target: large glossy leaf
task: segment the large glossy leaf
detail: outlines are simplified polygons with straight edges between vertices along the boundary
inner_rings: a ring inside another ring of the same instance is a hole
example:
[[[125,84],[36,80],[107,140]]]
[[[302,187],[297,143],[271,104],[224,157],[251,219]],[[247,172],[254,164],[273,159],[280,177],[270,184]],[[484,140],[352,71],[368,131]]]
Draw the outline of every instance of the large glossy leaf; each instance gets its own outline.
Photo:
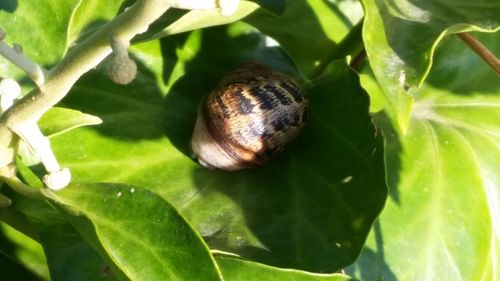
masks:
[[[500,29],[500,2],[487,0],[470,1],[466,0],[447,0],[437,1],[415,0],[392,1],[376,0],[364,0],[366,15],[363,34],[366,50],[375,74],[388,100],[389,109],[397,116],[398,126],[404,130],[408,127],[412,108],[413,98],[416,94],[414,88],[421,84],[425,78],[431,65],[433,53],[441,39],[448,34],[467,30],[494,31]]]
[[[58,192],[46,192],[50,197],[62,204],[70,207],[70,211],[85,215],[94,225],[96,233],[103,247],[119,268],[132,280],[160,279],[177,280],[220,280],[218,270],[213,259],[201,239],[171,205],[157,195],[142,188],[130,186],[113,184],[74,184]],[[192,270],[192,265],[196,265],[196,270]]]
[[[372,232],[367,248],[359,261],[353,269],[360,276],[374,278],[382,277],[386,280],[496,280],[500,267],[500,207],[500,81],[497,75],[458,38],[449,39],[437,52],[435,63],[424,86],[418,91],[407,136],[397,131],[397,119],[379,116],[378,122],[383,129],[387,139],[386,154],[387,172],[391,198]],[[478,36],[491,50],[500,50],[500,36],[494,34]]]
[[[319,274],[290,269],[285,269],[273,267],[249,261],[242,260],[234,257],[219,256],[216,259],[222,271],[226,281],[235,281],[239,280],[252,281],[259,281],[263,280],[274,281],[350,281],[348,280],[354,281],[354,279],[346,275],[338,273],[334,274]]]
[[[308,1],[288,1],[286,10],[283,15],[278,17],[262,11],[253,14],[244,20],[257,28],[262,32],[275,39],[286,51],[294,61],[301,72],[304,76],[309,77],[318,76],[317,68],[323,68],[332,59],[341,59],[342,57],[332,57],[341,40],[344,39],[354,25],[359,21],[362,16],[361,7],[359,1],[345,1],[341,0],[333,1],[321,1],[312,0]],[[357,43],[361,43],[360,37]]]
[[[92,129],[79,129],[53,138],[53,147],[64,166],[70,167],[75,181],[100,181],[129,183],[146,187],[159,193],[181,211],[213,248],[237,253],[247,258],[271,264],[324,272],[333,272],[352,262],[359,253],[367,232],[385,200],[385,187],[380,147],[368,113],[368,99],[360,87],[357,77],[340,64],[339,70],[308,90],[311,97],[311,118],[305,133],[287,152],[267,166],[259,169],[230,173],[203,169],[190,158],[189,144],[199,100],[214,87],[223,75],[242,62],[253,59],[264,62],[277,69],[293,74],[293,67],[278,47],[265,47],[263,38],[247,26],[239,24],[168,38],[162,43],[162,52],[170,64],[164,66],[163,75],[152,75],[149,69],[139,66],[140,74],[132,84],[125,87],[112,84],[98,71],[89,74],[78,83],[64,103],[78,109],[101,117],[105,123]],[[143,55],[139,45],[135,50],[136,57],[154,61],[149,43],[143,45],[149,55]],[[169,89],[167,93],[161,92],[157,78],[162,76]]]

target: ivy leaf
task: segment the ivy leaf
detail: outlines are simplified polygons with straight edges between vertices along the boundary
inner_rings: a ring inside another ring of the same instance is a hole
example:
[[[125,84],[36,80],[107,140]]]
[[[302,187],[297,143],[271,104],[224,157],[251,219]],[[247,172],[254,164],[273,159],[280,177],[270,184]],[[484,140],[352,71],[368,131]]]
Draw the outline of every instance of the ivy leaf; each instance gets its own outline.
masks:
[[[95,125],[101,124],[102,120],[98,117],[80,112],[80,111],[65,108],[57,107],[53,107],[42,116],[38,123],[40,128],[46,137],[51,137],[65,133],[73,129],[84,126]]]
[[[112,272],[108,270],[112,262],[110,260],[102,259],[96,251],[81,236],[70,223],[75,221],[73,217],[68,221],[65,215],[46,202],[39,200],[29,199],[18,194],[14,193],[10,189],[6,189],[7,195],[12,199],[14,203],[6,212],[10,212],[11,216],[15,216],[15,221],[13,222],[5,218],[5,214],[0,213],[0,218],[11,225],[22,226],[21,229],[27,233],[39,243],[43,248],[50,274],[50,280],[57,281],[67,281],[65,280],[77,281],[98,280],[109,281],[116,280],[114,276],[121,277],[120,272]],[[21,276],[13,276],[13,279],[17,279]],[[29,264],[33,267],[33,262]],[[118,280],[127,280],[121,278]]]
[[[0,212],[0,268],[2,272],[2,277],[14,280],[18,279],[35,280],[41,279],[44,280],[49,280],[49,273],[45,256],[41,245],[30,237],[7,224],[11,223],[14,225],[19,224],[19,216],[10,208],[3,208]]]
[[[338,273],[332,274],[319,274],[313,273],[290,269],[285,269],[268,266],[261,264],[232,257],[222,256],[217,256],[216,260],[222,271],[226,281],[234,281],[238,280],[253,281],[269,280],[270,281],[354,281],[355,279],[343,274]]]
[[[221,280],[220,275],[214,261],[205,245],[200,238],[170,204],[157,195],[142,188],[115,184],[73,184],[58,192],[45,191],[47,195],[56,201],[70,208],[78,214],[83,214],[94,224],[96,233],[103,247],[115,263],[131,280],[160,279],[191,280]],[[196,270],[192,270],[191,265],[196,263]]]
[[[417,92],[414,108],[406,136],[397,130],[397,118],[389,115],[381,114],[377,119],[387,138],[386,161],[390,198],[368,240],[368,245],[360,259],[351,270],[362,278],[382,278],[386,280],[470,280],[474,279],[491,280],[498,276],[500,265],[497,255],[500,251],[500,188],[500,127],[500,82],[497,75],[455,35],[449,39],[437,50],[434,65],[425,83]],[[500,40],[496,34],[476,35],[492,50],[500,50]],[[408,263],[409,254],[412,262]]]
[[[364,0],[364,4],[366,13],[363,36],[367,53],[376,78],[388,100],[388,107],[396,117],[398,127],[404,131],[408,128],[413,104],[413,98],[417,94],[415,88],[422,84],[428,74],[432,61],[433,55],[439,43],[446,35],[459,32],[473,30],[487,32],[493,32],[500,29],[500,5],[499,1],[481,0],[475,1],[472,5],[466,0],[457,1],[453,0],[436,1],[414,0],[392,1]]]

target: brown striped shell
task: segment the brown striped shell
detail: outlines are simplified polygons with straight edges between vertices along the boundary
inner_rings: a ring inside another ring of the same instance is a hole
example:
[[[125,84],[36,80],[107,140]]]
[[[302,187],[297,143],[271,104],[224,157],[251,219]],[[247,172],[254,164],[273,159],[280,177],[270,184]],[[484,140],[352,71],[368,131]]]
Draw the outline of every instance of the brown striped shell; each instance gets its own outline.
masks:
[[[288,143],[299,135],[305,124],[308,102],[304,93],[294,80],[289,77],[274,71],[261,64],[250,62],[241,66],[221,81],[220,85],[203,100],[200,106],[191,144],[194,155],[202,165],[211,168],[219,168],[225,170],[238,170],[244,168],[261,165],[269,161],[273,155],[283,150]]]

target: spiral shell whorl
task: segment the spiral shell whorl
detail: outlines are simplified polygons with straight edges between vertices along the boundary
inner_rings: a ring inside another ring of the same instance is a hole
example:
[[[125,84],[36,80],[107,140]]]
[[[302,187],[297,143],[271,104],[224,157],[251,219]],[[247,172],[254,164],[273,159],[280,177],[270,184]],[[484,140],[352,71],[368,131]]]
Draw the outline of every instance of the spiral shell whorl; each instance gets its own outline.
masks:
[[[273,71],[263,65],[255,63],[246,63],[227,76],[215,90],[210,93],[202,103],[200,110],[201,118],[207,131],[225,157],[232,158],[236,164],[234,167],[222,167],[215,162],[219,161],[212,156],[208,159],[196,144],[196,129],[193,137],[193,151],[199,159],[209,165],[228,170],[232,170],[265,164],[274,154],[283,150],[288,142],[296,138],[304,127],[307,111],[307,100],[302,90],[292,79],[284,75]]]

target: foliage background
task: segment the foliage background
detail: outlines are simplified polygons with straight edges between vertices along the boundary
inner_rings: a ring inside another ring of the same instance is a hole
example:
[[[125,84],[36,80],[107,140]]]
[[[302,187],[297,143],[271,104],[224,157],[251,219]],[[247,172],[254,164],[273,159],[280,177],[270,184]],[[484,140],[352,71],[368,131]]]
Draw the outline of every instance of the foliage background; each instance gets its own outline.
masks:
[[[154,279],[203,280],[279,280],[347,280],[354,277],[364,280],[493,280],[498,276],[500,227],[499,169],[500,165],[500,82],[497,75],[452,33],[473,30],[488,33],[474,33],[493,53],[500,53],[499,23],[500,3],[493,1],[363,1],[364,11],[358,0],[310,1],[243,1],[236,15],[222,21],[217,11],[170,11],[130,48],[140,70],[132,85],[115,86],[104,74],[104,64],[81,78],[57,109],[50,110],[38,124],[48,136],[62,165],[71,169],[74,183],[64,191],[47,194],[47,201],[30,200],[3,187],[1,191],[14,200],[12,207],[0,210],[0,269],[13,280],[137,280]],[[199,101],[230,70],[248,60],[261,61],[300,80],[312,100],[308,128],[289,150],[264,168],[233,173],[203,170],[190,158],[189,143]],[[0,3],[0,24],[8,33],[7,41],[22,43],[26,55],[48,68],[57,63],[71,47],[87,37],[127,5],[121,1],[72,0],[26,1],[11,0]],[[18,159],[19,172],[31,186],[40,187],[41,167],[32,158]],[[348,67],[344,56],[357,54],[364,46],[369,61],[359,75]],[[4,60],[0,60],[0,75],[19,78],[26,93],[34,86]],[[79,127],[96,122],[95,115],[104,121],[100,126]],[[364,26],[357,24],[364,15]]]

